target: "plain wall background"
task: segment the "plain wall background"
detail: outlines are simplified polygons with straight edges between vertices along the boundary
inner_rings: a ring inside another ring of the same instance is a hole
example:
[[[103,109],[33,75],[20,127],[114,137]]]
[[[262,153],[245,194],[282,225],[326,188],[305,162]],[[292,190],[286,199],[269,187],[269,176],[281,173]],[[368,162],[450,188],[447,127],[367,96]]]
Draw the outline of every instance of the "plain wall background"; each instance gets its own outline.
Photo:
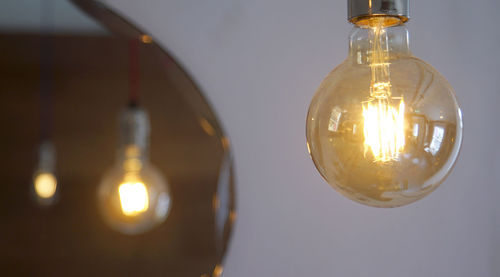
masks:
[[[317,87],[325,75],[347,56],[347,38],[351,27],[346,20],[346,0],[216,0],[208,1],[168,0],[102,0],[114,9],[147,31],[176,57],[199,85],[214,108],[231,139],[235,157],[237,180],[238,219],[231,247],[226,260],[224,277],[343,276],[455,276],[500,276],[500,151],[498,146],[500,102],[500,32],[497,21],[500,2],[496,0],[411,0],[410,43],[414,54],[437,68],[454,87],[462,106],[465,129],[462,151],[454,170],[445,183],[431,195],[412,205],[395,209],[381,209],[366,207],[342,197],[323,181],[308,155],[305,143],[305,121],[308,105]]]

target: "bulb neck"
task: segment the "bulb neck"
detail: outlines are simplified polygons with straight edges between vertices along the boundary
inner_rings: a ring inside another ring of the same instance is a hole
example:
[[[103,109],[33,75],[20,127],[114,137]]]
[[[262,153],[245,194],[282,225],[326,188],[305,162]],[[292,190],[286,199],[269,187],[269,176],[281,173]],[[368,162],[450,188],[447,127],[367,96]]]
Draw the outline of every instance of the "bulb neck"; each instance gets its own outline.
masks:
[[[393,17],[389,16],[378,16],[372,17],[368,20],[355,25],[352,30],[349,41],[349,56],[351,61],[357,64],[361,64],[370,65],[372,62],[374,49],[379,49],[380,53],[387,62],[412,55],[409,46],[409,34],[405,25],[400,21],[394,24],[387,24],[392,22]]]
[[[404,23],[409,20],[409,0],[348,0],[348,20],[353,23],[356,24],[361,21],[364,21],[368,18],[380,16],[389,17],[393,19]]]
[[[149,143],[150,127],[149,118],[147,112],[135,104],[134,106],[130,106],[121,114],[121,135],[120,146],[118,152],[119,158],[120,160],[127,159],[138,159],[142,161],[146,161],[149,155]]]
[[[55,155],[55,148],[51,141],[44,141],[40,144],[39,148],[38,171],[45,172],[54,172],[55,168],[56,159]]]

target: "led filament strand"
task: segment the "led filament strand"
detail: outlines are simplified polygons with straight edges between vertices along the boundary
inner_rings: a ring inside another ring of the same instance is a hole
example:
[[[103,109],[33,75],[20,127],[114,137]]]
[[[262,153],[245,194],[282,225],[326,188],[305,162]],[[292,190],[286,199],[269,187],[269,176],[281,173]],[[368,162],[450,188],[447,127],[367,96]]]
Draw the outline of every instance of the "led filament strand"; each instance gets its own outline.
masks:
[[[398,159],[399,155],[404,149],[405,144],[404,131],[404,117],[405,107],[403,99],[401,98],[398,109],[392,106],[392,99],[391,84],[389,70],[387,42],[383,48],[381,41],[386,38],[386,33],[382,23],[384,21],[380,20],[370,28],[373,36],[370,59],[371,76],[370,91],[370,97],[368,101],[362,103],[364,131],[364,154],[366,158],[370,150],[376,162],[387,162]]]
[[[400,101],[399,109],[392,107],[387,99],[377,99],[363,104],[364,132],[364,153],[366,157],[370,149],[376,161],[387,162],[398,158],[399,154],[404,148],[405,143],[404,132],[404,100]]]
[[[134,182],[127,182],[120,184],[119,189],[118,187],[119,192],[120,202],[122,211],[125,216],[135,216],[148,210],[149,205],[149,201],[148,192],[145,184],[139,181]]]

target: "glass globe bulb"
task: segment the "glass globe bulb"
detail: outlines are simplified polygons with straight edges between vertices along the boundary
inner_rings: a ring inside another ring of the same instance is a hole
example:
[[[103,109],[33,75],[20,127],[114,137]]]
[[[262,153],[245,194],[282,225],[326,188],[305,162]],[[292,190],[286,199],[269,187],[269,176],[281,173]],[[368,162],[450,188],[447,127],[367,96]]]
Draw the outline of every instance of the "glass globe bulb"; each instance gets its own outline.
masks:
[[[135,108],[125,112],[123,119],[123,136],[124,146],[119,148],[117,161],[113,167],[105,173],[98,190],[99,205],[105,222],[112,228],[122,233],[132,235],[142,233],[151,229],[163,222],[167,217],[170,207],[170,195],[167,183],[160,172],[149,162],[147,156],[149,127],[146,113],[142,110]]]
[[[33,177],[33,184],[31,190],[33,196],[37,203],[43,206],[47,206],[51,205],[55,203],[57,199],[58,189],[58,185],[57,178],[55,172],[55,161],[56,159],[55,148],[50,141],[43,141],[39,147],[39,157],[37,169],[35,171]]]
[[[350,49],[348,58],[330,73],[320,85],[309,107],[306,130],[308,149],[318,170],[330,185],[346,197],[363,204],[378,207],[395,207],[409,204],[429,194],[444,180],[452,168],[458,156],[462,139],[462,121],[460,109],[451,86],[433,67],[411,55],[408,45],[408,30],[397,17],[385,16],[375,16],[357,22],[350,36]]]

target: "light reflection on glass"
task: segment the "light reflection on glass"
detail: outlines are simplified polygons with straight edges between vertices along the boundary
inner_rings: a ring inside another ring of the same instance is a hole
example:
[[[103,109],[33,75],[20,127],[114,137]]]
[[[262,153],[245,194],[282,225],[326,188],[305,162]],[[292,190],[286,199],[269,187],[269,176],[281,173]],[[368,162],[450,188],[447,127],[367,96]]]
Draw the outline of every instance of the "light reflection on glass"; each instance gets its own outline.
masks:
[[[330,131],[335,132],[338,130],[340,119],[342,114],[342,110],[338,107],[336,106],[332,109],[329,120],[328,129]]]
[[[141,36],[141,40],[142,42],[147,44],[152,43],[153,39],[152,41],[152,37],[146,34],[144,34]]]
[[[444,136],[444,128],[440,126],[434,126],[432,137],[429,147],[429,151],[434,155],[436,155],[439,150],[440,150],[441,146]]]
[[[413,137],[418,137],[419,133],[419,127],[418,123],[415,123],[413,126],[412,133]]]
[[[220,265],[216,265],[215,269],[214,267],[213,277],[218,277],[222,275],[223,271],[224,270],[222,265],[218,264]]]
[[[215,133],[215,131],[211,124],[204,118],[199,118],[201,119],[199,121],[200,125],[205,132],[206,133],[210,136],[213,136]]]

